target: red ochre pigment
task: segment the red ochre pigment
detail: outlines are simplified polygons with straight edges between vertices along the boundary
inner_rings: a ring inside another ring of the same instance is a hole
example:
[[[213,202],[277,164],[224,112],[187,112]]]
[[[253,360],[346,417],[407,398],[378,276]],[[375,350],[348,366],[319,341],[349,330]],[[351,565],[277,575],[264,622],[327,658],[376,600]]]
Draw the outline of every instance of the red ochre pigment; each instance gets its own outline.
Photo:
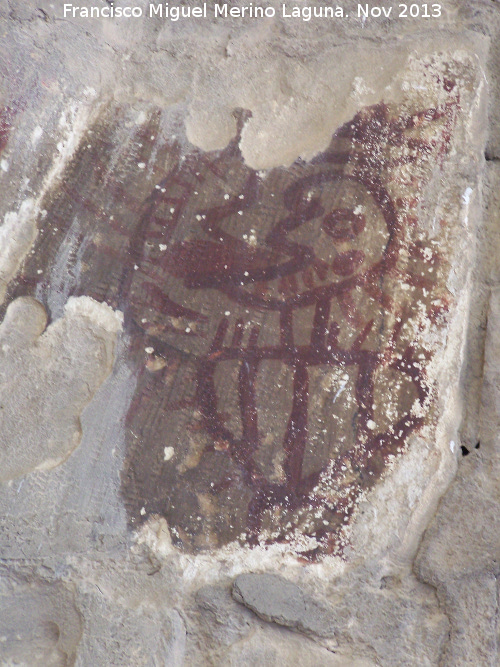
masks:
[[[329,147],[309,162],[298,160],[290,167],[258,172],[245,165],[239,149],[240,132],[249,115],[239,112],[239,135],[223,150],[209,153],[193,149],[183,153],[179,145],[158,137],[160,113],[152,113],[133,138],[133,149],[124,148],[111,166],[114,130],[123,111],[110,112],[93,127],[90,147],[85,138],[58,192],[51,194],[35,257],[44,256],[50,268],[68,239],[70,218],[79,217],[79,245],[87,244],[70,293],[91,295],[124,310],[138,386],[126,420],[127,454],[122,476],[122,494],[134,529],[154,514],[167,519],[175,546],[188,551],[210,549],[234,542],[251,545],[285,542],[301,557],[313,560],[327,553],[343,553],[346,526],[362,494],[377,483],[391,459],[404,451],[410,435],[433,423],[432,390],[425,371],[431,354],[421,343],[420,335],[429,322],[440,325],[447,309],[446,262],[419,226],[423,188],[446,154],[459,104],[450,86],[447,102],[440,108],[405,112],[381,104],[363,110],[335,134]],[[49,278],[37,276],[33,260],[27,264],[11,296],[35,290],[49,294]]]

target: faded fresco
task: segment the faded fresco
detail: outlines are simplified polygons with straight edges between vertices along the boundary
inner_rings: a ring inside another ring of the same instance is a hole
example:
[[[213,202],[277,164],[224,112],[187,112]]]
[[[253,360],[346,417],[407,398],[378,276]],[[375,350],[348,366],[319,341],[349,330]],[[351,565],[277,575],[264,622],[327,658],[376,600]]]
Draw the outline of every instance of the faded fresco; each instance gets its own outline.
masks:
[[[438,172],[448,147],[459,103],[453,79],[440,80],[443,103],[434,109],[380,104],[363,109],[335,133],[328,147],[311,160],[259,173],[245,165],[239,150],[239,137],[248,115],[237,111],[239,133],[224,150],[208,153],[193,149],[166,127],[159,110],[135,111],[114,105],[107,106],[87,134],[60,185],[46,201],[33,260],[28,260],[10,296],[32,293],[56,312],[62,296],[86,294],[123,311],[130,342],[130,360],[136,367],[137,387],[127,418],[128,456],[122,475],[122,491],[132,527],[155,515],[165,516],[177,547],[197,551],[237,541],[250,545],[289,541],[301,556],[312,560],[323,554],[343,551],[343,531],[361,494],[375,485],[392,458],[403,452],[410,435],[432,421],[432,388],[425,379],[430,353],[421,342],[422,331],[446,318],[448,295],[443,287],[446,269],[437,245],[419,223],[421,193]],[[120,126],[130,126],[129,141],[117,150],[114,134]],[[447,221],[438,219],[436,234]],[[37,265],[48,267],[41,276]]]

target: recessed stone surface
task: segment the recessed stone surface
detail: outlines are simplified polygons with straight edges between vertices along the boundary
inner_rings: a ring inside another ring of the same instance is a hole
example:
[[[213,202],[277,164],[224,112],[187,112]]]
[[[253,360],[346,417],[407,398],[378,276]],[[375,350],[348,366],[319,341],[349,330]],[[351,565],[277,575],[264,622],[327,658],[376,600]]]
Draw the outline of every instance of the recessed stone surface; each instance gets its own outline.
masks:
[[[343,21],[234,18],[223,20],[62,20],[58,3],[0,1],[0,462],[0,551],[2,555],[0,663],[88,665],[315,665],[403,667],[497,664],[498,588],[496,525],[497,438],[496,299],[488,296],[498,281],[498,53],[500,14],[494,1],[442,0],[440,17],[396,17],[361,20],[354,11]],[[260,616],[230,596],[235,580],[241,596]]]
[[[455,304],[447,282],[454,251],[447,246],[454,232],[451,209],[438,211],[433,191],[464,117],[463,105],[475,92],[473,61],[462,55],[414,60],[407,69],[407,89],[400,105],[378,104],[361,110],[335,133],[328,148],[309,161],[261,172],[246,166],[240,151],[240,133],[222,150],[205,154],[167,136],[165,115],[158,109],[108,106],[88,130],[64,174],[64,182],[45,196],[33,258],[26,261],[13,294],[32,292],[57,313],[69,294],[88,294],[124,311],[139,383],[127,418],[129,451],[121,482],[132,526],[154,514],[166,517],[176,546],[196,551],[235,542],[254,545],[288,541],[306,559],[343,550],[345,529],[361,495],[375,485],[391,461],[407,448],[410,436],[435,423],[430,362],[440,345],[433,342]],[[237,112],[240,132],[250,114]]]

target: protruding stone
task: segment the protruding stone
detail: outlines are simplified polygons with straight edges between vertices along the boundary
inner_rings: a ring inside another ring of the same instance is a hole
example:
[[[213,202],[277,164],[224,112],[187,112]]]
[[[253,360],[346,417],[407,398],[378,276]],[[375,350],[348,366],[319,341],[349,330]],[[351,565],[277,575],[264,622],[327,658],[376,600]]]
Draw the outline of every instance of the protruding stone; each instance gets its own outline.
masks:
[[[309,596],[298,586],[292,582],[278,575],[269,573],[259,574],[240,574],[233,583],[232,595],[236,600],[250,609],[263,620],[287,627],[298,632],[325,637],[334,637],[335,630],[331,621],[331,610],[324,604],[315,600]]]

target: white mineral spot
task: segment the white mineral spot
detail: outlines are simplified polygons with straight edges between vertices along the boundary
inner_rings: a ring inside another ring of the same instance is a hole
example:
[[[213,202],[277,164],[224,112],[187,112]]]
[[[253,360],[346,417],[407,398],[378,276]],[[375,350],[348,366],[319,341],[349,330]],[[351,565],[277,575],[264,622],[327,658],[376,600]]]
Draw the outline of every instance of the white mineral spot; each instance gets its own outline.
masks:
[[[1,160],[0,161],[0,167],[4,172],[8,172],[9,168],[9,163],[7,160],[3,159]]]
[[[142,323],[146,323],[147,321],[147,319],[146,318],[142,318],[141,321]]]
[[[134,266],[134,270],[138,270],[139,268],[139,267],[136,263]]]
[[[355,95],[361,96],[369,94],[374,92],[372,88],[368,86],[366,82],[362,77],[358,76],[353,79],[352,89]]]
[[[452,439],[452,441],[450,441],[450,449],[453,454],[455,451],[455,443]]]
[[[432,258],[433,254],[431,249],[427,247],[426,247],[423,252],[423,256],[426,261],[430,261]]]
[[[36,144],[41,137],[43,133],[43,130],[41,126],[36,126],[31,135],[31,142],[33,146],[36,145]]]
[[[226,317],[229,317],[230,315],[230,311],[225,311],[225,313],[224,313]]]
[[[174,456],[175,452],[174,448],[172,446],[168,446],[164,448],[164,461],[169,461]]]
[[[38,276],[39,275],[43,273],[43,270],[42,269],[38,269],[37,272]]]
[[[473,189],[469,187],[467,187],[463,195],[462,194],[462,199],[464,203],[466,206],[469,205],[472,193],[473,193]]]
[[[175,212],[175,208],[171,207],[170,209],[170,213],[173,214]],[[163,189],[162,191],[164,191]]]
[[[167,245],[163,244],[159,244],[159,247],[160,251],[165,251],[167,249]]]
[[[224,194],[224,198],[225,200],[229,200],[229,194],[225,193],[227,194]]]
[[[367,428],[371,430],[375,430],[376,426],[376,423],[372,420],[368,420],[367,424]]]
[[[153,354],[154,352],[154,348],[152,347],[146,347],[145,350],[146,353],[149,354]]]
[[[139,169],[144,169],[146,166],[147,165],[143,162],[139,162],[137,165]]]
[[[140,513],[143,517],[146,513],[145,507],[142,507],[140,511]]]

